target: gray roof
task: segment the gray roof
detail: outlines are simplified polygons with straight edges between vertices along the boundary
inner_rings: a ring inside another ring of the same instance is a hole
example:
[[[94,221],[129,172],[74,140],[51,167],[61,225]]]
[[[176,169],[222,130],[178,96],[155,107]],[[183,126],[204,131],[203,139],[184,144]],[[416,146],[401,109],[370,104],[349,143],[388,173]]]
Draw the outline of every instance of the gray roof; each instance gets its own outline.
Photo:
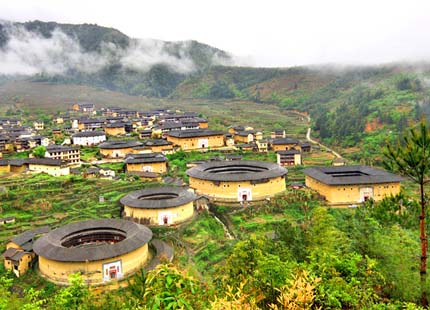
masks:
[[[168,133],[168,137],[169,136],[180,138],[184,138],[197,137],[208,136],[223,135],[225,134],[221,131],[217,131],[204,129],[198,129],[194,130],[189,130],[173,131]]]
[[[148,228],[144,226],[130,221],[115,219],[99,219],[72,223],[59,228],[40,238],[34,244],[34,250],[37,255],[53,260],[67,262],[77,262],[94,261],[116,257],[133,251],[147,244],[152,239],[152,231]],[[98,244],[91,244],[86,246],[66,247],[62,245],[68,239],[94,233],[113,233],[111,232],[120,234],[125,236],[124,240],[111,244],[104,243]]]
[[[286,155],[301,154],[301,151],[292,149],[293,150],[286,150],[278,151],[275,153],[282,155]]]
[[[41,227],[33,230],[29,230],[22,233],[14,237],[11,241],[16,244],[22,247],[26,250],[32,250],[34,238],[39,235],[42,234],[46,233],[50,231],[50,228],[47,226],[43,226]]]
[[[61,166],[62,162],[60,159],[44,158],[29,158],[25,160],[29,164],[41,165],[52,166]]]
[[[86,131],[84,132],[79,132],[75,134],[72,135],[72,138],[81,137],[90,137],[101,136],[105,136],[105,132],[101,131]]]
[[[150,163],[161,162],[165,162],[168,160],[167,159],[163,154],[159,153],[151,153],[147,154],[127,154],[125,161],[125,163],[129,164]]]
[[[173,143],[169,141],[162,139],[152,139],[143,142],[143,145],[148,146],[163,146],[172,145]]]
[[[292,138],[276,138],[271,141],[271,142],[273,145],[277,145],[292,144],[298,144],[299,142],[299,140]]]
[[[79,150],[79,147],[72,146],[58,145],[52,144],[47,146],[46,149],[47,152],[63,152]]]
[[[259,161],[248,161],[242,160],[240,161],[214,161],[202,164],[189,169],[186,171],[187,175],[195,178],[213,181],[254,181],[267,179],[277,177],[284,176],[287,174],[287,170],[277,164]]]
[[[105,126],[108,128],[124,128],[126,124],[123,122],[112,122],[114,123],[110,123]]]
[[[152,188],[139,190],[131,193],[123,197],[120,201],[122,205],[136,208],[151,209],[162,209],[180,206],[188,203],[197,199],[198,197],[193,193],[183,188],[179,187],[158,187]]]
[[[399,182],[403,180],[401,177],[383,170],[367,166],[355,165],[353,166],[342,166],[320,167],[314,167],[303,170],[304,174],[313,178],[325,184],[332,185],[344,185],[367,184],[390,183]]]
[[[133,147],[142,146],[142,143],[137,141],[131,140],[120,140],[116,141],[109,141],[99,144],[99,148],[102,149],[117,149],[128,148]]]

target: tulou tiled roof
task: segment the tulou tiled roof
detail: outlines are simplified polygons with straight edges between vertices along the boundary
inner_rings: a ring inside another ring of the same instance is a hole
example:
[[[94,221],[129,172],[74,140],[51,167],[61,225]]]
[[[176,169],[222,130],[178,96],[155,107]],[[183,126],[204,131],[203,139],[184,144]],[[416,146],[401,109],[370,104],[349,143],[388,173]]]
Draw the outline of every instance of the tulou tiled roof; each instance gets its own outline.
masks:
[[[147,244],[152,239],[152,231],[148,228],[144,226],[130,221],[115,219],[98,219],[72,223],[54,230],[40,238],[34,244],[34,252],[38,255],[51,260],[66,262],[77,262],[94,261],[112,258],[131,252]],[[120,234],[126,237],[123,240],[112,244],[103,242],[99,244],[93,244],[81,246],[69,247],[61,245],[66,241],[72,237],[86,236],[92,233],[103,234]]]
[[[225,134],[221,131],[210,130],[204,129],[192,129],[194,130],[189,130],[173,131],[168,133],[168,136],[170,136],[178,138],[190,138],[195,137],[212,136],[223,135]]]
[[[135,147],[142,146],[142,143],[137,141],[131,140],[120,140],[116,141],[109,141],[99,144],[99,148],[102,149],[117,149],[130,148]]]
[[[105,132],[101,131],[86,131],[84,132],[79,132],[75,134],[72,135],[72,138],[83,137],[89,137],[104,136],[106,135]]]
[[[342,166],[320,167],[314,167],[303,170],[304,174],[325,184],[332,185],[343,185],[366,184],[391,183],[399,182],[403,180],[401,177],[383,170],[367,166],[354,165],[350,166]]]
[[[131,193],[123,197],[120,201],[122,205],[136,208],[149,209],[162,209],[180,206],[188,203],[197,199],[198,197],[193,193],[183,188],[179,187],[159,187],[139,190]]]
[[[125,163],[130,164],[150,163],[161,162],[165,162],[168,160],[167,159],[163,154],[159,153],[150,153],[146,154],[127,154],[125,159]]]
[[[215,161],[202,164],[189,169],[186,172],[188,176],[200,179],[215,181],[258,181],[287,175],[287,170],[277,164],[259,161],[240,161]]]

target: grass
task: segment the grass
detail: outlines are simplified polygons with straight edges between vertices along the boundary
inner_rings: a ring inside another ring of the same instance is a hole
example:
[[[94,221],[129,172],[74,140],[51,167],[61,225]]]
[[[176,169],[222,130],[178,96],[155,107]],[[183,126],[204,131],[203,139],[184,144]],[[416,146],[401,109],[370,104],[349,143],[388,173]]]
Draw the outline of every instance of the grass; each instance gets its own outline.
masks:
[[[73,221],[100,218],[120,217],[120,208],[119,199],[127,193],[154,184],[137,181],[130,182],[93,179],[85,179],[81,177],[70,176],[57,178],[41,174],[35,175],[20,175],[16,177],[0,178],[0,186],[6,187],[6,191],[0,193],[0,199],[3,212],[1,217],[16,216],[16,223],[9,224],[0,230],[0,248],[4,248],[6,243],[12,236],[20,233],[25,230],[48,224],[53,228]],[[104,202],[99,201],[100,196],[104,196]]]

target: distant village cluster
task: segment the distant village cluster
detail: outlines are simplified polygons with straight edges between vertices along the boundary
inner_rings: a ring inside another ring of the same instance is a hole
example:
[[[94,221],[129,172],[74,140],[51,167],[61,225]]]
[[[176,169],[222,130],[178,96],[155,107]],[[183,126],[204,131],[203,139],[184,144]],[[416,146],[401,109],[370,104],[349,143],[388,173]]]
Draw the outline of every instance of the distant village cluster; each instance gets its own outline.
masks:
[[[147,180],[158,180],[169,171],[169,164],[166,155],[181,151],[202,151],[217,150],[225,152],[225,156],[201,162],[189,163],[186,173],[189,179],[189,188],[168,186],[146,188],[129,193],[120,199],[122,219],[95,220],[69,224],[51,231],[47,228],[26,232],[13,238],[7,245],[3,254],[5,267],[19,276],[31,267],[37,256],[39,273],[48,280],[60,284],[67,284],[69,274],[80,271],[88,284],[95,285],[127,277],[149,263],[148,245],[152,244],[156,249],[157,254],[163,253],[172,258],[172,249],[159,240],[152,240],[152,231],[145,226],[177,225],[185,222],[193,217],[195,213],[211,204],[246,207],[254,203],[265,203],[286,190],[287,167],[303,165],[302,156],[312,151],[310,143],[286,136],[285,130],[272,130],[269,137],[263,137],[263,131],[245,126],[230,126],[227,132],[209,129],[208,121],[195,113],[186,113],[161,109],[145,112],[110,107],[97,110],[93,103],[74,104],[69,113],[54,116],[52,122],[55,127],[49,129],[42,121],[34,121],[32,128],[23,125],[20,119],[0,118],[0,152],[5,155],[0,161],[0,173],[44,173],[54,176],[62,176],[75,173],[90,177],[116,178],[115,171],[96,167],[102,163],[124,163],[126,173]],[[400,190],[401,178],[381,170],[364,166],[348,166],[337,160],[332,167],[311,167],[304,170],[305,186],[317,192],[329,205],[339,207],[354,206],[369,199],[382,200],[386,195],[397,194]],[[276,163],[242,159],[236,150],[259,152],[274,151],[277,157]],[[7,153],[33,150],[40,146],[45,146],[43,157],[31,156],[27,158],[11,158]],[[98,148],[98,159],[87,162],[81,158],[83,148]],[[83,171],[80,167],[83,163],[90,165]],[[55,140],[62,140],[61,144],[55,144]]]
[[[286,137],[285,130],[273,130],[270,139],[264,139],[262,131],[246,126],[232,126],[225,132],[208,129],[208,121],[194,113],[179,113],[163,109],[146,112],[110,107],[97,110],[94,104],[82,103],[72,105],[70,113],[54,116],[52,122],[54,126],[48,129],[42,120],[33,121],[33,127],[23,126],[22,120],[7,118],[0,119],[0,159],[3,153],[31,151],[38,146],[47,147],[43,158],[13,158],[0,160],[0,172],[42,172],[55,176],[66,175],[77,172],[73,169],[81,165],[81,148],[97,146],[102,160],[122,159],[126,164],[126,172],[147,177],[154,177],[167,172],[167,160],[164,155],[180,150],[186,151],[195,150],[199,151],[212,150],[234,151],[238,150],[264,152],[271,150],[278,152],[278,163],[283,166],[293,166],[302,164],[302,152],[311,152],[310,143]],[[83,172],[89,175],[96,173],[104,177],[115,177],[111,171],[93,169]],[[61,144],[54,144],[57,138],[63,138]],[[47,136],[40,135],[43,131]]]

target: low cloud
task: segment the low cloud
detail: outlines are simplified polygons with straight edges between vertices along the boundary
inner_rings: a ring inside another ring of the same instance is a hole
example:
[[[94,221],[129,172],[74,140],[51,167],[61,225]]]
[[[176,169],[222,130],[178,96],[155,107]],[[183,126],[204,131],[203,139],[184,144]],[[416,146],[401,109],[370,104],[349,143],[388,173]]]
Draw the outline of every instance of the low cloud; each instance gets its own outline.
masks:
[[[0,51],[0,73],[8,75],[18,74],[25,75],[31,75],[39,73],[61,74],[66,72],[71,69],[87,72],[94,72],[106,65],[107,57],[101,57],[96,53],[83,53],[81,48],[78,42],[57,29],[53,31],[51,38],[46,38],[39,34],[30,32],[19,26],[8,27],[7,32],[9,39],[6,45]]]
[[[162,63],[167,65],[175,71],[181,73],[188,73],[192,72],[196,69],[193,60],[185,55],[184,51],[187,47],[186,42],[181,45],[177,52],[177,56],[173,56],[166,51],[166,43],[162,41],[149,39],[137,39],[132,41],[129,48],[125,50],[120,60],[120,62],[124,67],[141,71],[147,71],[154,65]]]
[[[6,23],[6,32],[9,39],[0,51],[0,74],[7,75],[32,75],[40,73],[53,74],[66,74],[69,70],[90,73],[96,72],[111,63],[119,63],[125,68],[146,72],[153,66],[157,64],[164,64],[177,72],[187,74],[196,70],[196,65],[187,53],[190,42],[167,43],[159,40],[145,39],[132,39],[128,48],[123,49],[112,43],[102,43],[100,52],[84,52],[77,39],[66,34],[58,28],[54,30],[49,39],[35,32],[27,31],[24,27]],[[221,54],[215,53],[212,58],[212,63],[218,65],[249,65],[249,60],[240,59],[232,56],[228,58]]]

